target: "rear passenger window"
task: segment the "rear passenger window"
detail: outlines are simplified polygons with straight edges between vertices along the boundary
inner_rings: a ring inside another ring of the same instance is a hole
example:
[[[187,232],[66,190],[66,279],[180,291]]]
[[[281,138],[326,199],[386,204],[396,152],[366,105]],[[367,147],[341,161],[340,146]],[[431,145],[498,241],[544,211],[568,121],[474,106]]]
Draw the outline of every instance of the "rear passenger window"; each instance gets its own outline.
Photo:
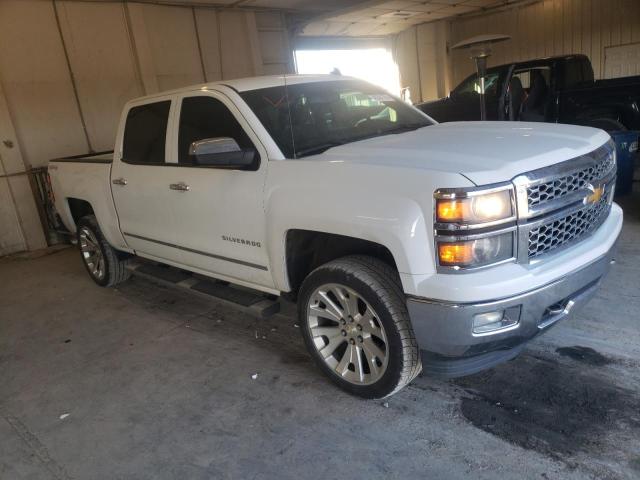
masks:
[[[564,88],[571,88],[575,87],[579,85],[585,81],[584,75],[583,62],[576,60],[568,60],[565,65],[565,69]]]
[[[180,116],[178,147],[178,156],[180,164],[192,164],[193,160],[189,153],[189,148],[193,142],[206,139],[222,137],[228,137],[233,138],[241,149],[255,148],[252,142],[242,127],[227,107],[220,101],[211,97],[201,96],[183,98]]]
[[[168,118],[171,102],[170,100],[133,107],[130,109],[126,120],[123,143],[123,161],[127,163],[144,164],[160,164],[165,162],[165,146]]]

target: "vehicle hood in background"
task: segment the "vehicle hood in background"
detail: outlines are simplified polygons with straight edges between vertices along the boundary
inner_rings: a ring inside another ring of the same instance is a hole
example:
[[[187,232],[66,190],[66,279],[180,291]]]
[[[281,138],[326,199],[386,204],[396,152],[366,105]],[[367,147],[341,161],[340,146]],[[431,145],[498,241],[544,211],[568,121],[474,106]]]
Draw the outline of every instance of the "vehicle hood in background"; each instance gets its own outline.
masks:
[[[323,154],[307,158],[311,160],[327,160],[431,170],[462,174],[478,185],[507,181],[522,173],[571,159],[595,150],[609,139],[608,134],[601,130],[570,125],[518,122],[455,122],[425,127],[414,131],[377,137],[334,147]]]

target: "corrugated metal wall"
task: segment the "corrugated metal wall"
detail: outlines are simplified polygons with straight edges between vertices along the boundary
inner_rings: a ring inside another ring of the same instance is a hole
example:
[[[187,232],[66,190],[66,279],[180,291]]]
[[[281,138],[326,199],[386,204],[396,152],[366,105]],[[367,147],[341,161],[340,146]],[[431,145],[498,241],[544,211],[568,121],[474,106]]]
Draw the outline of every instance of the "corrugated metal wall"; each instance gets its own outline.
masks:
[[[77,2],[42,0],[1,0],[0,5],[0,78],[25,162],[33,166],[43,166],[49,158],[87,151],[90,145],[95,150],[111,149],[121,108],[126,101],[134,97],[201,82],[288,71],[290,67],[290,55],[284,20],[281,14],[115,2]],[[77,101],[72,83],[77,86]],[[87,128],[84,135],[83,120]]]
[[[0,210],[0,254],[44,246],[36,210],[33,205],[21,214],[20,210],[27,204],[28,189],[15,190],[19,180],[29,168],[43,166],[52,158],[86,152],[112,149],[121,108],[128,99],[164,90],[209,81],[291,71],[293,66],[285,20],[281,13],[160,5],[117,1],[83,2],[59,0],[0,0],[0,200],[3,204]]]
[[[447,52],[450,26],[445,20],[416,26],[404,31],[395,37],[393,51],[396,62],[398,64],[402,88],[409,88],[411,95],[411,100],[415,103],[425,100],[439,98],[447,95],[449,91],[451,64],[451,59]]]
[[[587,54],[592,61],[596,78],[604,77],[604,56],[606,47],[640,42],[640,0],[544,0],[532,4],[478,17],[458,20],[451,22],[451,45],[478,34],[497,33],[510,35],[512,40],[495,46],[494,54],[490,59],[490,65],[495,65],[534,58],[575,53]],[[454,51],[452,55],[452,78],[456,84],[473,71],[473,65],[463,52]]]
[[[410,86],[414,101],[434,99],[445,95],[463,79],[474,71],[474,65],[464,51],[450,51],[448,47],[470,37],[482,34],[506,34],[512,36],[511,40],[495,46],[493,55],[489,60],[489,66],[542,57],[575,53],[587,54],[592,61],[596,78],[604,77],[605,53],[607,47],[640,42],[640,0],[540,0],[493,13],[422,25],[407,30],[396,36],[396,56],[400,69],[403,86]],[[437,32],[438,40],[432,39],[433,31]]]

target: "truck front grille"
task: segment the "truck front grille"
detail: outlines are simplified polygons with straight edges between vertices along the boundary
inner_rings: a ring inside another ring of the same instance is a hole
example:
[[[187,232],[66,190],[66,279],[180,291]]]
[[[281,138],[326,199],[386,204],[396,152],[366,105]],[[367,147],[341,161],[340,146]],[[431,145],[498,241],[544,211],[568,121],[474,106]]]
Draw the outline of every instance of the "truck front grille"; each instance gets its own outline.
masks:
[[[549,222],[529,231],[528,246],[528,256],[530,259],[538,256],[560,247],[567,245],[585,236],[599,227],[605,220],[610,210],[609,195],[604,195],[598,202],[585,208],[561,218]]]
[[[614,193],[616,162],[613,143],[609,142],[590,153],[553,166],[529,172],[514,179],[518,204],[518,262],[526,263],[583,240],[594,232],[605,220],[609,213]]]
[[[606,155],[604,159],[595,164],[566,175],[553,179],[549,181],[531,186],[527,188],[527,200],[529,208],[539,205],[548,201],[552,201],[569,193],[583,189],[588,185],[601,179],[615,167],[615,158],[611,155]]]

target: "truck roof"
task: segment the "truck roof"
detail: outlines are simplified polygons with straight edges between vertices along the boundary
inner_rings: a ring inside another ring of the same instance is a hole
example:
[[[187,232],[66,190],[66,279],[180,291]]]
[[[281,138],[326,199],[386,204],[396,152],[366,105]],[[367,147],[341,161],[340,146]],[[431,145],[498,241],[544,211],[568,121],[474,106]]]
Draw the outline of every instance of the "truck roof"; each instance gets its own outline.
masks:
[[[136,102],[157,97],[179,93],[184,93],[207,89],[216,86],[224,86],[229,87],[239,92],[272,87],[281,86],[285,84],[292,85],[296,84],[333,81],[346,80],[356,80],[352,77],[330,74],[321,75],[282,74],[278,75],[273,75],[241,78],[237,79],[223,80],[187,86],[182,88],[164,91],[141,97],[130,100]]]
[[[287,84],[294,84],[334,81],[349,79],[355,79],[352,77],[331,74],[317,75],[288,74],[286,75],[276,75],[251,77],[215,82],[213,84],[222,84],[233,88],[238,91],[244,91],[280,86]]]
[[[567,54],[569,55],[564,55],[544,57],[514,62],[510,62],[505,64],[497,65],[490,67],[492,69],[496,69],[506,67],[511,65],[528,66],[534,66],[539,63],[541,64],[559,60],[567,61],[575,58],[579,59],[583,59],[589,60],[588,56],[583,54]]]

